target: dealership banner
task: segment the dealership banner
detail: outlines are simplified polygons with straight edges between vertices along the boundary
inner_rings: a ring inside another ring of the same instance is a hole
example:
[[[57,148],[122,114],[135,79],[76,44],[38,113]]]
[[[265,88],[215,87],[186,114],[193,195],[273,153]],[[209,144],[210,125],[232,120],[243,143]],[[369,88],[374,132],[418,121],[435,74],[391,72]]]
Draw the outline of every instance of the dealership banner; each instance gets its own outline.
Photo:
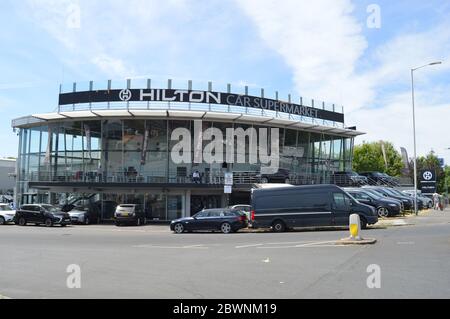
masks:
[[[178,102],[195,103],[216,104],[255,108],[292,114],[335,122],[344,123],[344,115],[340,113],[288,102],[260,97],[253,96],[219,92],[186,90],[166,89],[125,89],[121,90],[106,90],[88,91],[65,93],[59,95],[59,105],[67,105],[85,103],[118,102]]]
[[[435,193],[437,188],[436,181],[436,171],[432,169],[428,169],[424,170],[421,170],[419,176],[420,185],[420,189],[423,194],[431,194]]]

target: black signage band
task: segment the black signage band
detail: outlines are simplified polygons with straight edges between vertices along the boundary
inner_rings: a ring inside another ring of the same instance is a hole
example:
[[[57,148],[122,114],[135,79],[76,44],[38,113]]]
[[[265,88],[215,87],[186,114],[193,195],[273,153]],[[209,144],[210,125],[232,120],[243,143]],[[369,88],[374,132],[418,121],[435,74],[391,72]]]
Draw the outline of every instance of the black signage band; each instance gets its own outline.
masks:
[[[297,104],[271,99],[259,97],[229,93],[204,91],[165,89],[126,89],[122,90],[104,90],[63,93],[59,95],[59,105],[65,105],[85,103],[118,102],[178,102],[195,103],[218,104],[233,106],[248,107],[280,112],[292,114],[335,122],[344,123],[344,114]]]

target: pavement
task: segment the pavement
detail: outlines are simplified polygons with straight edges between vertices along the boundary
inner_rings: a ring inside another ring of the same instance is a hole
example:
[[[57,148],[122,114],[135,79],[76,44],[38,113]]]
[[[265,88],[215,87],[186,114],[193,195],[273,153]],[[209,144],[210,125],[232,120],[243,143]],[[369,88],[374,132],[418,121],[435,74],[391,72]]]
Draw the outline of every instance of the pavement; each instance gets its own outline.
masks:
[[[414,216],[388,219],[362,232],[362,236],[377,239],[377,244],[360,246],[335,245],[336,240],[349,236],[347,229],[311,229],[282,233],[260,232],[242,232],[226,235],[219,233],[190,233],[178,235],[169,232],[168,226],[152,225],[137,227],[116,227],[112,225],[73,226],[49,228],[32,226],[21,227],[12,225],[0,227],[0,298],[228,298],[254,299],[261,298],[450,298],[450,209],[443,212],[430,211]],[[74,277],[70,265],[79,266],[81,288],[67,288]],[[405,220],[405,225],[396,228],[394,220]]]

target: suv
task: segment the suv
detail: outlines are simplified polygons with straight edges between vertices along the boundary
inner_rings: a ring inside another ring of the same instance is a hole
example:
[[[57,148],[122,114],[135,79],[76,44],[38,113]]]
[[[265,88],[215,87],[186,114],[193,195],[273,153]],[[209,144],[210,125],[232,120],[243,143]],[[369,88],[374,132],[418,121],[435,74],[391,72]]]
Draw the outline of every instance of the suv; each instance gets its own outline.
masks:
[[[18,225],[23,226],[27,225],[27,223],[32,223],[38,225],[43,224],[48,227],[51,227],[55,225],[59,225],[63,227],[67,225],[71,224],[71,219],[68,213],[63,212],[58,208],[54,206],[47,204],[27,204],[21,206],[21,209],[17,211],[14,218],[14,222]]]
[[[399,181],[395,178],[385,173],[377,172],[363,172],[359,175],[365,176],[368,180],[368,184],[371,185],[382,185],[397,186]]]
[[[368,181],[367,177],[359,175],[358,173],[351,171],[341,171],[337,172],[334,172],[331,177],[332,182],[337,185],[340,186],[356,186],[365,185],[369,182]]]
[[[271,174],[267,174],[261,173],[256,175],[256,177],[260,179],[261,183],[273,183],[273,182],[277,183],[277,182],[289,184],[290,182],[290,172],[289,170],[280,168],[276,173]]]
[[[16,211],[11,208],[9,204],[4,203],[0,203],[0,225],[3,225],[8,223],[13,222]]]
[[[146,223],[145,213],[141,205],[135,204],[119,204],[116,208],[114,215],[116,226],[120,226],[124,224],[133,224],[139,226]]]

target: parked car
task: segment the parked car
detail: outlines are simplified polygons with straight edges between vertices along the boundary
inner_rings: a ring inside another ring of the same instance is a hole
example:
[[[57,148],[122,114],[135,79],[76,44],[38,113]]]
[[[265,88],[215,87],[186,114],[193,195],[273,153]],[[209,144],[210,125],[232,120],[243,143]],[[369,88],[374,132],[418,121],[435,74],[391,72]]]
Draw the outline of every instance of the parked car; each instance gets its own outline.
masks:
[[[359,175],[365,176],[368,180],[368,184],[371,185],[383,185],[394,186],[398,185],[398,180],[395,178],[385,173],[377,172],[363,172]]]
[[[271,228],[276,232],[282,232],[289,228],[300,227],[323,226],[343,226],[349,224],[349,218],[350,214],[359,214],[361,221],[361,226],[366,229],[367,225],[377,223],[378,219],[377,213],[373,207],[358,202],[342,189],[335,185],[313,185],[309,186],[295,186],[273,189],[252,189],[252,222],[253,228]]]
[[[417,195],[417,199],[422,202],[422,206],[425,208],[431,208],[433,207],[433,203],[432,199],[422,195],[423,194],[419,193]],[[414,198],[414,191],[408,191],[406,190],[402,192],[413,198]]]
[[[402,205],[399,201],[390,199],[386,197],[369,192],[365,189],[359,188],[345,188],[343,189],[361,203],[369,205],[375,208],[379,217],[386,217],[396,215],[401,213],[401,209]]]
[[[261,173],[256,175],[256,177],[260,179],[261,183],[284,183],[289,184],[290,182],[290,172],[289,170],[280,168],[276,173],[270,174]]]
[[[98,223],[99,218],[98,213],[98,211],[93,206],[89,207],[83,206],[77,206],[68,212],[69,216],[70,215],[72,223],[77,224],[83,224],[88,225],[92,223]]]
[[[0,203],[0,225],[11,223],[14,221],[14,217],[16,213],[16,211],[11,208],[9,204],[4,203]]]
[[[413,207],[413,200],[406,195],[399,195],[391,191],[390,188],[386,187],[376,186],[364,186],[363,188],[373,189],[374,190],[386,197],[396,199],[402,201],[404,209],[407,210],[411,210]]]
[[[59,208],[55,206],[47,204],[28,204],[23,206],[18,210],[17,210],[14,218],[14,222],[18,225],[23,226],[27,225],[28,223],[32,223],[38,225],[44,224],[45,226],[50,227],[57,225],[64,227],[71,224],[70,214],[64,212]]]
[[[126,224],[133,224],[139,226],[146,223],[145,213],[141,205],[135,204],[119,204],[116,208],[114,215],[115,222],[116,226],[120,226]]]
[[[331,179],[332,183],[337,185],[340,186],[358,186],[365,185],[369,182],[368,181],[367,177],[358,174],[358,173],[351,171],[342,171],[338,172],[334,172],[331,176]]]
[[[401,208],[402,213],[405,209],[404,204],[402,200],[396,198],[388,197],[384,194],[383,193],[376,190],[377,189],[364,187],[360,189],[362,189],[365,191],[374,195],[377,197],[380,197],[385,198],[398,203],[401,207]]]
[[[238,210],[244,212],[246,215],[248,220],[250,221],[251,215],[251,205],[243,204],[239,204],[231,206],[229,208],[234,210]]]
[[[248,226],[248,220],[246,215],[242,211],[233,209],[223,208],[218,209],[206,209],[199,212],[192,216],[173,220],[170,225],[170,229],[176,233],[182,233],[186,231],[220,231],[226,234],[237,231]]]

